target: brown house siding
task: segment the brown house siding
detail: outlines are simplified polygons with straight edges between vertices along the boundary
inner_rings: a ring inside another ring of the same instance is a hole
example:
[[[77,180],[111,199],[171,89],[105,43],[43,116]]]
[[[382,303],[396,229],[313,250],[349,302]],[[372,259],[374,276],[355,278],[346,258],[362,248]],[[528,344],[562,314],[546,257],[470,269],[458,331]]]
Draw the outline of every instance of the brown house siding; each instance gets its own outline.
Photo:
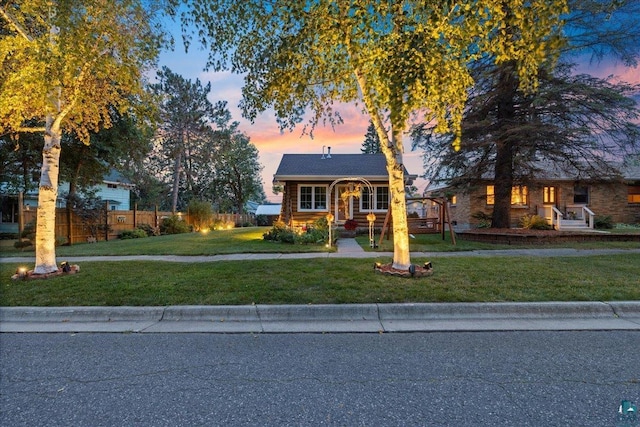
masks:
[[[329,211],[307,212],[298,212],[298,185],[311,186],[326,186],[330,184],[326,182],[286,182],[284,188],[281,214],[281,218],[284,222],[293,227],[299,227],[312,224],[318,219],[326,217]],[[368,228],[368,223],[367,216],[370,211],[360,211],[360,200],[354,197],[353,204],[353,218],[358,224],[358,228]],[[376,219],[374,223],[374,227],[382,227],[384,223],[386,212],[374,212]],[[335,195],[336,187],[334,187],[330,195],[330,209],[332,214],[335,214]],[[371,185],[388,185],[388,182],[372,182]],[[291,211],[291,215],[286,214],[289,207],[286,205],[289,204]]]

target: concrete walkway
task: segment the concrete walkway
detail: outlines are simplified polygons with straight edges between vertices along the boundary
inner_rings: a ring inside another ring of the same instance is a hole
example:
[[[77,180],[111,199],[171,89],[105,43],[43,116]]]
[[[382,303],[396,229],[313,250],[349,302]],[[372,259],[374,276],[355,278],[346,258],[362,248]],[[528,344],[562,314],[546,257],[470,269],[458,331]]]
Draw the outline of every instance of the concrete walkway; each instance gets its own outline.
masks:
[[[65,257],[64,260],[73,263],[100,261],[152,261],[175,262],[206,262],[287,259],[336,258],[369,258],[386,259],[394,257],[392,252],[366,251],[352,238],[337,239],[337,252],[280,253],[249,253],[194,256],[162,255],[108,256],[73,256]],[[640,247],[636,249],[587,249],[553,248],[549,249],[541,248],[521,249],[458,251],[452,252],[411,252],[412,257],[432,259],[447,257],[494,257],[517,256],[537,257],[584,256],[618,254],[629,254],[640,253]],[[34,256],[29,257],[8,257],[0,258],[0,263],[34,263]]]
[[[392,332],[568,330],[640,330],[640,301],[621,302],[465,303],[305,305],[198,306],[138,307],[0,307],[0,332],[51,332],[70,333],[83,332],[190,333],[337,333],[350,332],[369,333]],[[66,257],[69,262],[145,260],[175,262],[208,262],[238,260],[312,258],[391,258],[393,253],[365,252],[354,239],[338,239],[337,252],[289,254],[237,254],[206,256],[114,256]],[[535,248],[531,249],[454,252],[412,253],[413,257],[435,259],[442,257],[540,256],[545,257],[632,253],[640,253],[640,248],[628,250],[588,250]],[[33,257],[0,259],[4,263],[33,262]]]

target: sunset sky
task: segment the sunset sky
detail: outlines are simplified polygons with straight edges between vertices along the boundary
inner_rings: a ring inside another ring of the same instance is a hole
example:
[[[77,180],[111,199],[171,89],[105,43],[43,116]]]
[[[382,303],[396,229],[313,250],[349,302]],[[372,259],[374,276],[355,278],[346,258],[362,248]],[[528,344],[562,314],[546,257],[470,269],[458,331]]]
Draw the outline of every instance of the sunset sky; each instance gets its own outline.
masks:
[[[258,117],[253,124],[242,117],[238,105],[241,98],[242,77],[228,72],[207,72],[203,70],[206,63],[207,53],[192,44],[189,53],[185,53],[179,33],[176,33],[176,49],[171,52],[165,52],[160,56],[159,67],[166,66],[175,72],[190,80],[200,79],[203,84],[211,82],[210,101],[215,102],[221,100],[227,101],[233,120],[240,122],[240,129],[249,136],[251,141],[259,151],[259,162],[264,167],[262,176],[265,193],[270,202],[280,202],[282,196],[272,194],[272,178],[284,153],[317,153],[321,155],[323,146],[330,146],[332,154],[351,154],[360,152],[368,124],[368,116],[364,115],[359,108],[349,104],[344,105],[339,110],[345,122],[334,129],[320,126],[314,132],[314,138],[302,134],[302,125],[292,131],[280,132],[273,113],[264,113]],[[614,75],[623,81],[640,84],[640,69],[625,67],[619,63],[605,62],[598,64],[591,64],[587,61],[576,70],[580,72],[586,72],[599,77]],[[422,151],[410,152],[410,144],[406,141],[404,161],[407,170],[412,174],[421,175],[423,171],[422,162]],[[415,184],[421,194],[428,182],[419,178]]]

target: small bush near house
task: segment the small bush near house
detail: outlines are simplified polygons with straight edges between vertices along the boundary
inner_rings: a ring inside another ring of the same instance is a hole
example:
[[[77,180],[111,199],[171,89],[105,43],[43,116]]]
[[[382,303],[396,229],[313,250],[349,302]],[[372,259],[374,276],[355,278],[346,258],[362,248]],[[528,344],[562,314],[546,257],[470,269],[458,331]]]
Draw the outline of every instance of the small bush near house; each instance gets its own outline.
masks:
[[[125,240],[125,239],[144,238],[148,237],[147,233],[143,230],[139,228],[137,228],[133,230],[126,230],[121,232],[119,236],[119,238]]]
[[[492,217],[489,215],[481,211],[479,211],[471,215],[474,219],[478,220],[478,222],[476,226],[476,228],[489,228],[491,227]]]
[[[145,232],[148,237],[160,235],[159,230],[149,224],[139,224],[136,228]]]
[[[191,231],[190,227],[186,222],[176,215],[171,216],[163,219],[160,225],[160,230],[161,234],[176,234],[187,233]]]
[[[594,227],[597,229],[613,229],[614,225],[613,221],[611,216],[600,216],[596,215],[594,219]]]
[[[284,243],[294,243],[294,234],[292,230],[288,228],[283,221],[275,221],[271,229],[267,232],[263,234],[263,239],[269,241],[278,241]]]
[[[356,229],[358,226],[358,222],[352,219],[348,219],[350,220],[345,221],[344,226],[345,230],[351,231],[356,230]]]
[[[314,222],[313,226],[308,226],[303,232],[297,233],[292,230],[282,221],[276,221],[271,229],[263,235],[264,240],[271,241],[275,241],[283,243],[298,244],[324,244],[328,239],[328,224],[326,218],[321,218]]]
[[[552,225],[548,224],[546,219],[538,215],[526,215],[520,219],[520,225],[522,228],[536,230],[552,230]]]
[[[328,232],[329,231],[327,219],[323,217],[315,221],[312,226],[306,228],[306,231],[300,234],[295,234],[294,239],[295,243],[300,244],[323,244],[327,242],[329,237]]]

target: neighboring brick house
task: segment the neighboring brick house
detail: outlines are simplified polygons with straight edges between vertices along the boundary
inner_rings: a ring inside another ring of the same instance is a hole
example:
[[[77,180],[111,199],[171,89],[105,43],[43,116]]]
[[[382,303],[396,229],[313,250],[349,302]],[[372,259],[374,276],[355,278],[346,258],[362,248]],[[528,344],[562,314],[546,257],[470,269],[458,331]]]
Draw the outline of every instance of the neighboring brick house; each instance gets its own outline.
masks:
[[[274,185],[282,186],[283,196],[280,217],[284,222],[293,227],[298,227],[310,224],[331,213],[336,224],[340,225],[349,219],[355,220],[359,227],[368,227],[367,215],[372,211],[376,216],[375,227],[382,227],[389,206],[390,198],[386,160],[383,154],[332,154],[284,154],[274,177]],[[405,169],[406,185],[410,185],[417,176],[409,174]]]
[[[553,206],[562,213],[564,219],[582,219],[582,207],[586,207],[598,216],[611,216],[613,223],[640,224],[640,166],[626,168],[622,173],[622,177],[617,180],[601,180],[587,179],[581,180],[558,173],[548,173],[548,178],[537,179],[534,184],[513,186],[512,199],[511,222],[512,227],[518,227],[520,219],[526,215],[539,215],[550,219]],[[454,194],[450,189],[446,190],[450,200],[450,215],[459,230],[477,227],[482,222],[474,215],[480,212],[490,216],[493,210],[493,181],[486,179],[466,192],[460,191]]]

